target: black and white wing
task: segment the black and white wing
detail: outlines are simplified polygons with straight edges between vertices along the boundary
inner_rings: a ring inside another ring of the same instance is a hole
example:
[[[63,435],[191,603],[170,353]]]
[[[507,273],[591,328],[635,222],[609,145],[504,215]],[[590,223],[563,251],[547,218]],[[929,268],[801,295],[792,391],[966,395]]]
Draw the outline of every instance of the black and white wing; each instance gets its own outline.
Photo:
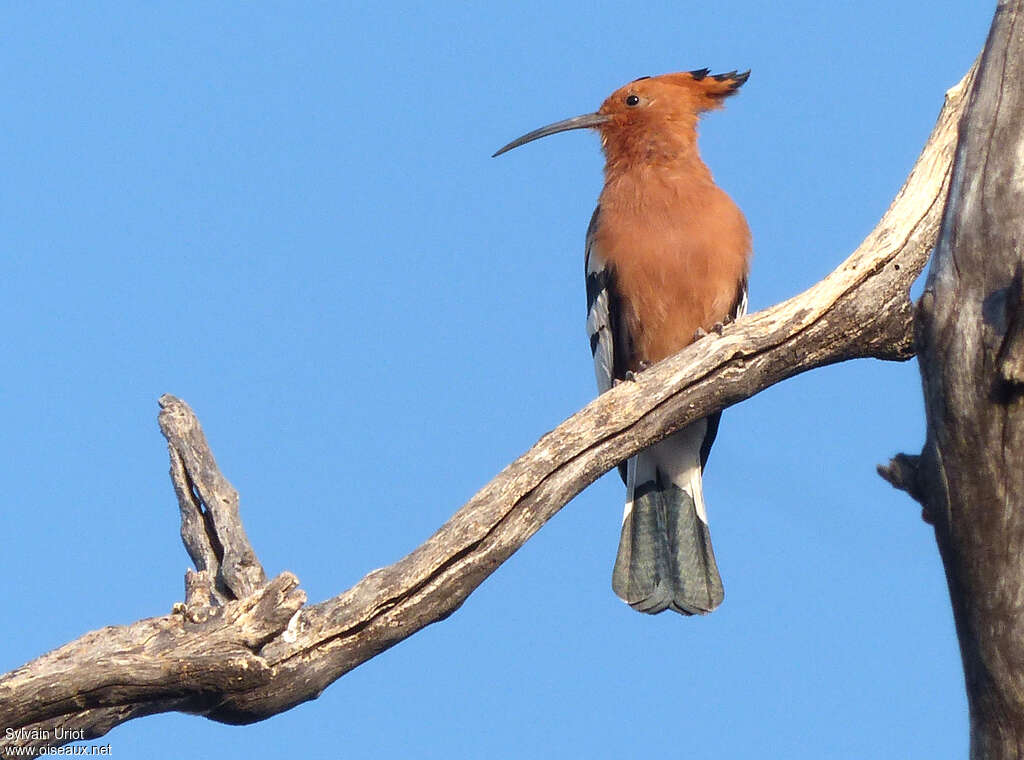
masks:
[[[587,331],[594,363],[595,376],[599,393],[603,393],[613,387],[615,381],[623,379],[632,362],[632,344],[622,313],[622,303],[616,288],[615,273],[605,260],[595,241],[595,237],[600,211],[599,206],[594,212],[587,231],[585,251],[585,263],[587,306]],[[624,463],[619,469],[624,481],[627,477]]]
[[[599,392],[603,393],[612,387],[616,380],[623,380],[633,363],[633,344],[625,323],[622,301],[617,290],[615,272],[607,263],[595,240],[600,211],[599,206],[594,212],[587,232],[585,256],[587,307],[587,329],[594,361],[595,373]]]

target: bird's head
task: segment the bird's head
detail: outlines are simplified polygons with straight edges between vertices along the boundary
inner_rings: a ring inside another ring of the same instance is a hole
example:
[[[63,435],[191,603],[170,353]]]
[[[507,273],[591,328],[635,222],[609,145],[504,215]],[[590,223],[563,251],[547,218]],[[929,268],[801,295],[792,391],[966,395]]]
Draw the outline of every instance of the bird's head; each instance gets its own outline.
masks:
[[[721,107],[725,98],[735,93],[748,79],[749,72],[712,75],[707,68],[638,79],[617,90],[606,99],[598,111],[551,124],[526,134],[498,150],[495,156],[541,137],[572,129],[595,128],[600,132],[604,151],[609,163],[666,160],[695,150],[697,119],[702,112]]]

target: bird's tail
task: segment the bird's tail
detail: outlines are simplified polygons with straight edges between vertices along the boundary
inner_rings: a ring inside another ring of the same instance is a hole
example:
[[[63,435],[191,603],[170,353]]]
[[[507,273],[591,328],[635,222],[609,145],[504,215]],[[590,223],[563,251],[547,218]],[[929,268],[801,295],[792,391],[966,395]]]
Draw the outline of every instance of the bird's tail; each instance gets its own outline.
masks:
[[[706,419],[694,423],[629,460],[627,476],[627,497],[618,552],[613,572],[613,588],[616,594],[637,611],[653,614],[670,608],[685,615],[709,613],[723,601],[724,593],[711,542],[701,484],[705,443],[709,425]],[[717,428],[717,417],[711,424]]]

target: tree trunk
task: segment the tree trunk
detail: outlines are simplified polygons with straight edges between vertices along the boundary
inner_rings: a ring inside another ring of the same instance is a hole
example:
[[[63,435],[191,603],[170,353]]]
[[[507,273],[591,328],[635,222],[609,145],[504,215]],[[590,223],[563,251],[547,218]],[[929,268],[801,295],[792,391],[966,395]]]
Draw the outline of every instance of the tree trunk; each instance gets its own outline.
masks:
[[[970,712],[972,759],[1024,758],[1024,395],[1024,248],[1024,0],[999,3],[960,131],[950,194],[917,322],[918,349],[928,420],[927,438],[911,491],[922,503],[935,531],[947,577],[963,661]]]

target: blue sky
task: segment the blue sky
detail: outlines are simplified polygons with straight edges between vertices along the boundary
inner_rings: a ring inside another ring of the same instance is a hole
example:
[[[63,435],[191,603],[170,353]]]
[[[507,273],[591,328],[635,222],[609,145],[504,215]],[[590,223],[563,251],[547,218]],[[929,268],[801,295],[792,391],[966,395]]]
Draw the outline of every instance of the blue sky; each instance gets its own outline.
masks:
[[[167,613],[181,597],[186,559],[156,416],[159,395],[174,392],[196,408],[226,476],[240,489],[245,526],[268,572],[294,571],[313,602],[327,598],[413,549],[495,473],[595,394],[583,319],[582,237],[602,181],[597,137],[579,132],[552,137],[492,161],[493,150],[528,129],[595,109],[610,91],[638,76],[701,67],[754,71],[740,95],[701,124],[703,158],[748,216],[755,240],[750,307],[763,308],[807,288],[837,265],[883,214],[922,146],[942,102],[983,44],[993,8],[972,2],[725,2],[707,3],[8,3],[2,11],[0,113],[4,127],[0,181],[0,309],[4,330],[0,474],[5,486],[0,672],[95,628]],[[967,721],[957,647],[938,550],[914,503],[875,476],[874,464],[922,445],[924,423],[916,365],[861,361],[798,376],[726,412],[704,484],[727,601],[707,619],[636,615],[609,589],[624,488],[608,475],[581,494],[475,592],[458,612],[350,673],[314,701],[256,726],[238,729],[183,715],[154,716],[118,727],[105,737],[116,757],[435,757],[952,758],[966,755]]]

